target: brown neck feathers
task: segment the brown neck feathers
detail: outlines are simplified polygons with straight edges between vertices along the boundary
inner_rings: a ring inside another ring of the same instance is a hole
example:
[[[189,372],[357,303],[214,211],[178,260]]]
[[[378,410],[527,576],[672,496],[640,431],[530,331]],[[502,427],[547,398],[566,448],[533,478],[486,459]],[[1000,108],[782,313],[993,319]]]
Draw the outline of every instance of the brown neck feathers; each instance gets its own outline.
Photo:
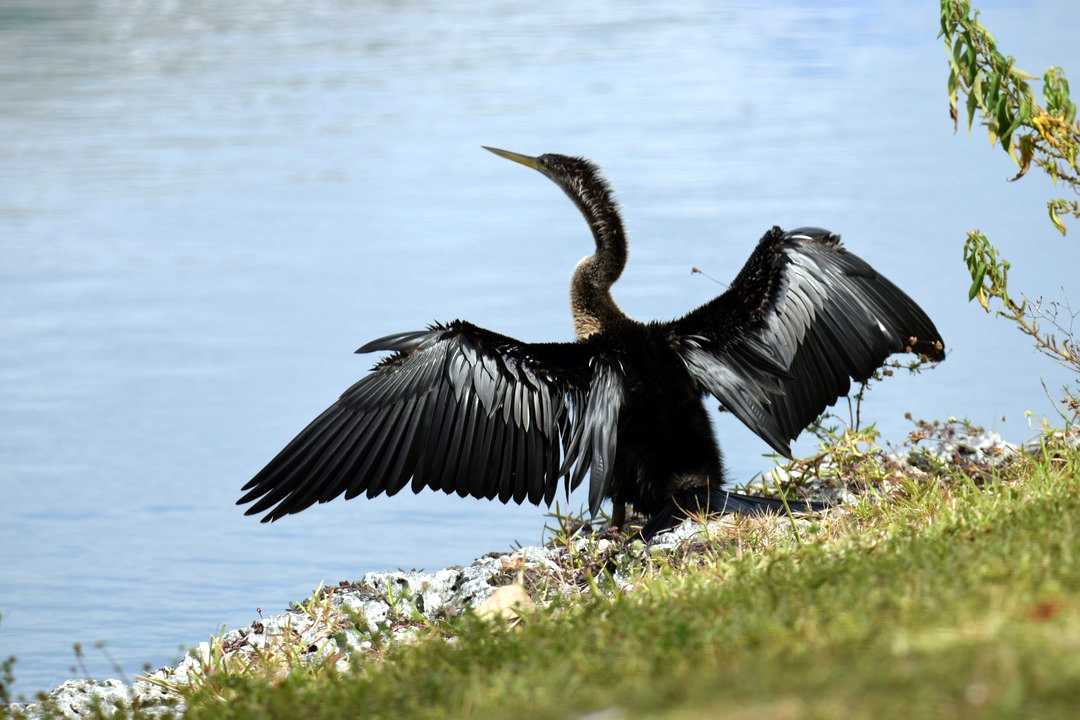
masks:
[[[627,318],[611,297],[610,290],[611,282],[606,281],[598,271],[599,262],[596,255],[584,258],[578,265],[571,280],[570,298],[575,334],[579,340],[583,340],[595,334],[602,332],[615,322]]]

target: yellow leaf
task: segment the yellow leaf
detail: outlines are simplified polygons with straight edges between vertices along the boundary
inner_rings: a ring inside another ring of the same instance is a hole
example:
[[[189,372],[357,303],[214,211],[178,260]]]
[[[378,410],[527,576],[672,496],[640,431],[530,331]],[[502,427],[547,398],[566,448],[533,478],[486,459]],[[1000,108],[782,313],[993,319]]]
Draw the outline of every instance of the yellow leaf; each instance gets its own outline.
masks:
[[[1052,222],[1058,231],[1064,236],[1067,232],[1066,227],[1057,214],[1055,206],[1051,203],[1049,206],[1049,215]]]
[[[1034,142],[1031,135],[1024,135],[1020,140],[1019,146],[1020,150],[1020,155],[1017,161],[1019,168],[1018,173],[1010,181],[1016,181],[1025,175],[1029,170],[1033,155],[1034,147]]]
[[[976,298],[979,303],[984,310],[984,311],[989,312],[988,299],[984,289],[980,289],[977,294]]]

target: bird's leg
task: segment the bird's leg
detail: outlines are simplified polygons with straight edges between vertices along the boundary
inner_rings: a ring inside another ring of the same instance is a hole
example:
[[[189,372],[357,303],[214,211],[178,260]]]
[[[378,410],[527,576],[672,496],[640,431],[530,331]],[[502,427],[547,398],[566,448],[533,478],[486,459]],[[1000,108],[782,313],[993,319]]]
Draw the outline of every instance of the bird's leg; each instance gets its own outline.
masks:
[[[626,520],[626,506],[624,501],[613,501],[613,506],[610,527],[619,530],[622,528]]]

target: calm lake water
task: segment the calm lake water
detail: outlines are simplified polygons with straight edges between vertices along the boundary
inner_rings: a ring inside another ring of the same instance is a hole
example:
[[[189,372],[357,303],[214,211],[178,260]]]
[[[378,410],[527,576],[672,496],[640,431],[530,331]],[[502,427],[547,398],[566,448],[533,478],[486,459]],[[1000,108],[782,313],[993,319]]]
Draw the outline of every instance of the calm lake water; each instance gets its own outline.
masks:
[[[1012,165],[980,133],[953,135],[944,98],[945,70],[934,3],[750,2],[564,4],[527,10],[510,3],[367,2],[238,0],[228,3],[4,0],[0,2],[0,289],[0,655],[18,655],[18,690],[29,693],[71,676],[71,643],[102,641],[128,674],[173,659],[181,646],[300,598],[316,586],[373,570],[460,564],[486,551],[541,540],[544,511],[431,495],[333,503],[268,527],[243,516],[233,505],[241,485],[312,417],[371,365],[351,351],[370,337],[459,316],[523,339],[571,338],[566,280],[592,242],[572,205],[545,178],[480,151],[482,142],[528,153],[586,154],[604,166],[622,202],[633,243],[630,266],[614,294],[636,318],[674,317],[721,289],[690,267],[730,280],[766,227],[816,224],[840,231],[850,246],[906,289],[935,319],[949,346],[950,360],[928,376],[896,379],[872,391],[866,413],[894,440],[908,427],[902,415],[971,417],[1016,440],[1030,435],[1022,412],[1050,413],[1040,380],[1055,388],[1065,378],[1012,329],[968,306],[960,249],[965,230],[978,224],[1015,262],[1016,287],[1077,292],[1078,244],[1057,238],[1044,217],[1049,184],[1037,176],[1011,186]],[[1073,1],[983,2],[986,23],[1031,72],[1055,62],[1080,73]],[[726,416],[716,421],[735,481],[766,466],[764,443]],[[89,671],[112,675],[103,654],[89,649]]]

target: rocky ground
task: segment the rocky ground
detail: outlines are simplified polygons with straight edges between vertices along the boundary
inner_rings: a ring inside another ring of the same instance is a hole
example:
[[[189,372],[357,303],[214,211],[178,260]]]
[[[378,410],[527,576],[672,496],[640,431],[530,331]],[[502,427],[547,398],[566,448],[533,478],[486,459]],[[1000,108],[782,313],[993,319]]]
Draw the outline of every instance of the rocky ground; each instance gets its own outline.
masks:
[[[695,540],[730,518],[702,524],[689,521],[649,543],[609,534],[563,533],[548,545],[485,555],[468,565],[429,572],[408,571],[369,573],[360,579],[317,589],[310,598],[282,613],[258,618],[247,625],[198,644],[181,661],[141,676],[129,684],[119,680],[69,680],[47,693],[40,702],[9,708],[30,718],[44,716],[43,702],[65,718],[88,717],[96,704],[108,713],[121,705],[136,705],[155,717],[183,711],[180,689],[200,684],[219,672],[242,672],[255,667],[272,676],[285,674],[299,665],[318,665],[346,673],[355,654],[376,655],[393,643],[406,642],[424,627],[465,611],[513,618],[517,610],[589,590],[589,580],[601,569],[612,571],[617,586],[632,590],[629,574],[621,571],[658,554],[693,553]],[[889,493],[890,476],[926,472],[930,463],[951,463],[975,473],[986,472],[1020,452],[1040,452],[1041,437],[1017,447],[993,433],[956,421],[918,424],[904,447],[891,453],[855,444],[842,456],[825,455],[778,469],[760,481],[758,491],[767,491],[778,482],[797,485],[803,494],[834,502],[838,513],[853,496],[869,489],[842,483],[851,463],[872,459],[880,469],[878,492]],[[777,533],[787,532],[787,519],[769,518]],[[1059,439],[1080,447],[1080,432]]]

